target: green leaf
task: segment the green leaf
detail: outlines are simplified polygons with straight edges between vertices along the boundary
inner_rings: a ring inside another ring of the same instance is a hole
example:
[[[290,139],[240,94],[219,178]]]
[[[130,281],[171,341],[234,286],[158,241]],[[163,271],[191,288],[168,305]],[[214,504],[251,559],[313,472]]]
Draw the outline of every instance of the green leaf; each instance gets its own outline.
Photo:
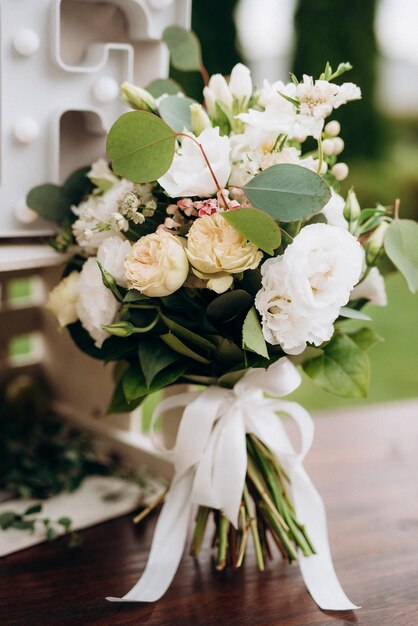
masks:
[[[298,220],[318,212],[322,209],[331,197],[331,191],[326,182],[317,174],[301,166],[292,164],[279,164],[271,167],[256,176],[243,188],[248,198],[254,206],[267,212],[275,219],[286,222]]]
[[[351,308],[347,306],[344,306],[340,308],[339,312],[339,316],[346,318],[353,319],[355,319],[365,321],[371,321],[372,319],[371,317],[364,313],[355,309]]]
[[[27,205],[41,217],[47,220],[59,223],[63,221],[67,218],[70,206],[68,199],[63,193],[61,186],[48,183],[36,187],[30,190],[26,199]]]
[[[53,527],[49,526],[46,531],[46,536],[49,541],[56,539],[58,537],[58,533]]]
[[[175,147],[175,134],[171,128],[157,116],[151,113],[143,111],[132,111],[124,114],[114,123],[109,132],[107,139],[107,150],[109,157],[112,161],[114,171],[121,176],[125,177],[134,182],[141,183],[154,181],[163,175],[169,168],[173,160]]]
[[[171,58],[171,65],[175,68],[182,71],[199,71],[202,65],[200,42],[194,33],[177,26],[170,26],[164,30],[163,39],[168,46]]]
[[[377,343],[382,342],[383,338],[377,333],[373,330],[369,328],[364,327],[356,330],[352,332],[348,333],[349,338],[353,340],[358,346],[362,350],[367,350]]]
[[[41,217],[49,221],[60,223],[68,220],[72,221],[74,217],[70,206],[79,204],[83,197],[93,189],[93,185],[86,175],[91,167],[83,167],[71,174],[62,186],[48,183],[35,187],[28,192],[26,200],[27,205]]]
[[[267,347],[262,331],[261,325],[254,307],[252,307],[245,318],[242,331],[242,345],[244,349],[250,350],[265,358],[269,358]]]
[[[42,511],[42,505],[40,504],[36,504],[27,508],[24,513],[25,517],[27,515],[31,515],[39,513]]]
[[[191,129],[191,116],[190,105],[196,102],[190,98],[170,95],[162,100],[159,106],[159,112],[162,118],[170,128],[179,133],[183,132],[185,128],[190,131]]]
[[[4,512],[0,514],[0,527],[2,530],[6,530],[8,528],[12,526],[16,518],[16,514],[14,512],[10,511],[4,511]]]
[[[418,289],[418,223],[412,220],[397,219],[392,222],[385,233],[384,246],[387,256],[404,276],[411,292],[416,293]]]
[[[218,381],[218,385],[229,388],[233,388],[236,383],[243,377],[248,370],[248,368],[242,369],[229,372],[219,377]]]
[[[361,398],[367,395],[370,373],[370,363],[367,355],[359,346],[354,339],[345,334],[337,333],[323,349],[323,354],[303,364],[304,371],[320,386],[330,392],[342,397]]]
[[[173,363],[179,360],[179,357],[178,353],[174,352],[159,339],[151,338],[145,338],[140,341],[138,348],[139,360],[146,384],[149,388],[157,374]]]
[[[64,516],[62,517],[60,517],[57,521],[57,523],[61,525],[65,530],[67,533],[71,528],[72,524],[72,520],[70,517]]]
[[[161,313],[160,316],[163,321],[173,334],[210,352],[212,352],[216,349],[215,345],[205,338],[200,335],[181,325],[169,318],[165,315]]]
[[[157,79],[148,84],[145,89],[155,98],[159,98],[161,96],[165,94],[170,95],[178,95],[179,91],[181,94],[183,91],[182,87],[175,81],[169,78],[167,79]]]
[[[138,363],[132,364],[124,375],[122,382],[122,387],[125,398],[127,402],[136,402],[140,403],[143,398],[150,393],[166,387],[176,381],[187,369],[187,363],[183,360],[175,363],[156,374],[150,386],[147,385],[143,371]]]
[[[181,355],[189,358],[203,364],[209,364],[210,361],[190,348],[179,339],[171,332],[161,336],[161,340],[174,351]]]
[[[218,322],[226,322],[231,320],[241,313],[245,312],[251,306],[253,299],[251,295],[242,289],[237,289],[235,290],[226,292],[215,298],[207,307],[207,315],[209,319]]]
[[[131,402],[126,399],[123,388],[123,384],[124,378],[122,378],[116,386],[111,400],[107,410],[107,414],[116,413],[123,413],[132,411],[140,405],[142,397],[136,400]]]
[[[226,211],[221,215],[226,221],[249,241],[268,254],[273,255],[275,249],[278,248],[281,242],[281,235],[280,230],[277,224],[271,216],[264,212],[253,208],[241,208],[234,210]]]

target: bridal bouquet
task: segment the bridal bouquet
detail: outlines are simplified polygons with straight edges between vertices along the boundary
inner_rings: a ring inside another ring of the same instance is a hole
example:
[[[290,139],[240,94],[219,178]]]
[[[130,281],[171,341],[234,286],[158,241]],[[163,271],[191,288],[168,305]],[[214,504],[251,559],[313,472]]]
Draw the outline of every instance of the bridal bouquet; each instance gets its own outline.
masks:
[[[412,291],[417,288],[417,223],[398,218],[399,203],[362,209],[352,189],[345,198],[338,194],[340,181],[348,176],[348,166],[339,160],[344,145],[338,121],[327,121],[335,109],[361,96],[358,86],[338,79],[351,65],[342,62],[334,72],[328,63],[318,80],[306,75],[254,88],[248,68],[238,63],[227,80],[218,74],[205,81],[202,103],[189,99],[172,80],[155,80],[146,90],[125,82],[121,94],[132,109],[116,120],[106,140],[109,163],[102,159],[72,175],[62,187],[46,184],[30,191],[27,205],[62,226],[52,244],[69,258],[64,278],[50,294],[48,306],[81,349],[96,358],[115,363],[115,389],[109,412],[132,411],[151,393],[176,384],[195,386],[161,401],[151,420],[155,445],[163,447],[154,431],[155,421],[170,409],[184,409],[174,448],[164,452],[173,459],[174,476],[157,525],[148,565],[140,581],[122,600],[154,601],[169,587],[183,553],[192,509],[197,511],[190,553],[198,555],[209,519],[215,528],[213,539],[217,569],[241,567],[250,536],[261,571],[275,544],[287,561],[299,560],[305,584],[320,607],[330,609],[355,609],[339,585],[331,562],[323,503],[301,464],[314,436],[311,417],[299,404],[281,399],[300,384],[299,366],[324,389],[342,396],[357,397],[366,395],[370,368],[366,350],[380,338],[366,325],[354,331],[346,329],[346,319],[371,320],[360,310],[368,302],[381,305],[387,303],[381,267],[390,260],[405,276]],[[206,78],[195,36],[172,26],[164,32],[174,66],[184,71],[200,69]],[[300,431],[300,450],[296,451],[284,427],[283,415],[293,417]]]

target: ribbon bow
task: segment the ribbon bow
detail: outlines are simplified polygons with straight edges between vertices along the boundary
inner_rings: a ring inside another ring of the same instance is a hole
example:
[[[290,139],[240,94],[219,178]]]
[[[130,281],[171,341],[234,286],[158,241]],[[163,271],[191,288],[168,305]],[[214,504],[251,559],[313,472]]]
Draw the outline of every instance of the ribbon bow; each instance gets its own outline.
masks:
[[[294,391],[301,382],[300,374],[288,358],[282,358],[265,370],[260,368],[249,370],[232,390],[212,386],[201,392],[186,392],[165,399],[156,408],[152,417],[152,432],[156,419],[166,411],[176,408],[185,407],[180,423],[174,449],[168,450],[153,436],[155,446],[164,452],[174,463],[175,473],[165,503],[158,519],[147,565],[141,578],[123,598],[107,598],[111,601],[156,601],[166,592],[178,568],[185,546],[191,512],[195,504],[221,510],[236,528],[247,468],[246,433],[253,433],[277,455],[289,474],[294,504],[298,518],[307,528],[317,553],[308,557],[299,554],[299,564],[304,581],[310,593],[320,608],[328,610],[347,610],[359,608],[348,599],[337,578],[332,562],[327,534],[326,516],[322,500],[302,466],[302,462],[312,443],[314,431],[313,421],[305,409],[296,403],[277,399]],[[276,412],[284,413],[293,418],[299,428],[302,448],[296,453]],[[265,392],[274,398],[265,398]]]

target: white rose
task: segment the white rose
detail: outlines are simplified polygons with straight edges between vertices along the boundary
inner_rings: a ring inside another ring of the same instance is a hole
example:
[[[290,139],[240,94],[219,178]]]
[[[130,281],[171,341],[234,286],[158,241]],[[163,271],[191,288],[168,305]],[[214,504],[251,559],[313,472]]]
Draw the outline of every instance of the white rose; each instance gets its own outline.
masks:
[[[231,285],[233,281],[231,274],[240,273],[248,269],[255,269],[261,261],[262,254],[255,245],[247,241],[245,237],[228,224],[219,212],[195,220],[188,234],[187,247],[187,255],[194,272],[199,278],[208,279],[207,287],[219,293],[226,291]]]
[[[69,275],[62,279],[60,283],[50,292],[46,306],[48,310],[52,312],[57,318],[60,326],[64,327],[77,321],[78,319],[76,304],[77,306],[79,283],[79,272],[73,270]]]
[[[121,306],[110,290],[104,286],[101,273],[97,263],[97,259],[92,257],[87,260],[83,266],[80,274],[79,285],[79,296],[77,306],[77,310],[78,316],[83,326],[95,342],[95,344],[99,349],[109,334],[103,330],[102,326],[112,324]]]
[[[190,196],[209,197],[216,194],[218,190],[207,164],[198,145],[191,139],[183,136],[181,147],[174,156],[172,164],[167,172],[158,181],[170,197],[185,197]],[[231,169],[229,157],[230,149],[229,138],[225,136],[220,136],[218,128],[206,128],[199,136],[198,141],[204,150],[209,162],[221,188],[225,186],[228,180]],[[187,133],[193,137],[192,133]]]
[[[256,294],[255,305],[262,317],[262,328],[264,337],[269,344],[280,345],[287,354],[296,355],[302,353],[306,347],[307,343],[311,343],[317,346],[330,339],[334,331],[333,322],[338,314],[334,307],[317,310],[313,309],[307,314],[293,298],[288,286],[288,270],[285,264],[284,255],[264,262],[261,268],[262,278],[262,289]]]
[[[377,267],[372,267],[365,279],[356,286],[352,291],[350,295],[350,300],[367,299],[372,304],[380,306],[387,306],[387,297],[384,279]]]
[[[180,238],[173,235],[161,229],[160,231],[144,236],[133,245],[125,261],[125,268],[128,286],[137,290],[151,297],[162,297],[170,295],[181,287],[187,278],[189,267],[188,259]]]
[[[97,253],[97,258],[105,270],[110,273],[119,285],[126,287],[127,285],[124,262],[131,249],[131,245],[128,240],[124,240],[117,236],[113,236],[105,240],[100,246]]]
[[[337,227],[326,224],[313,224],[304,227],[287,248],[284,255],[284,261],[288,274],[288,283],[293,299],[297,300],[299,306],[305,307],[307,312],[318,308],[335,307],[337,311],[348,302],[350,292],[358,281],[361,275],[364,252],[362,247],[355,237],[347,231]]]

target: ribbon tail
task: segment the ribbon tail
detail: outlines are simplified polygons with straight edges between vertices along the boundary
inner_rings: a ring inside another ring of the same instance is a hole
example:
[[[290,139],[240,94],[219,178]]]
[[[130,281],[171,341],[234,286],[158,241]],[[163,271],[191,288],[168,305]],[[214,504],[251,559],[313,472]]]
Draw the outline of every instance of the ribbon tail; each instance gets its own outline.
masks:
[[[326,516],[323,501],[303,467],[299,466],[290,471],[292,491],[296,511],[299,521],[305,525],[317,554],[307,557],[299,553],[299,565],[307,589],[320,608],[324,610],[351,610],[361,608],[351,602],[343,590],[338,579],[333,565],[328,538]]]
[[[187,535],[192,505],[190,496],[193,479],[193,469],[189,469],[186,473],[175,477],[171,486],[157,523],[147,564],[142,576],[132,589],[123,598],[111,597],[106,598],[112,602],[153,602],[159,600],[164,594],[170,585],[175,575],[184,551]]]

